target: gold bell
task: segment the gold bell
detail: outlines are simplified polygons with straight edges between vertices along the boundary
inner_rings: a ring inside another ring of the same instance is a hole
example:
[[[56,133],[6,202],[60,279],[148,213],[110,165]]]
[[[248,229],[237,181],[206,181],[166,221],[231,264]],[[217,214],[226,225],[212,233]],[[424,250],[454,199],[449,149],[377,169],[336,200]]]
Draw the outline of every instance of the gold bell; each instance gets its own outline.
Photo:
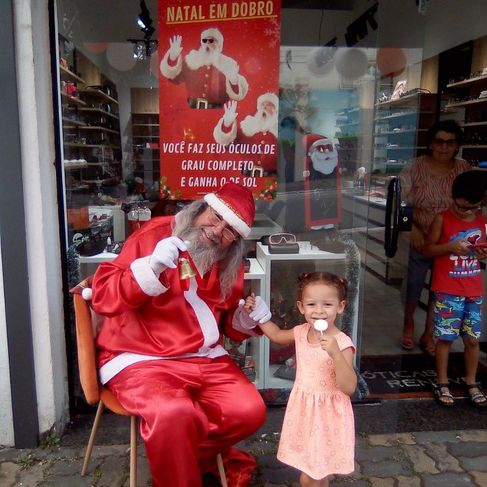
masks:
[[[188,279],[197,275],[195,271],[192,267],[188,259],[186,258],[180,258],[179,262],[180,264],[180,279]]]

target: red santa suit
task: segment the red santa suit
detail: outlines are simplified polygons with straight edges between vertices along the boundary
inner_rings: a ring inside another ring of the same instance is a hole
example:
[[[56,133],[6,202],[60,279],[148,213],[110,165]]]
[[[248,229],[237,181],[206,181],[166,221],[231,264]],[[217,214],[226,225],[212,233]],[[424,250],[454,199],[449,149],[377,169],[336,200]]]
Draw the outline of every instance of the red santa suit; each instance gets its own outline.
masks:
[[[223,42],[223,37],[217,28],[204,30],[201,36],[202,40],[208,37],[215,38],[220,52],[216,56],[208,57],[204,51],[204,45],[198,50],[193,50],[185,57],[184,64],[181,53],[173,62],[170,57],[170,49],[165,53],[160,65],[161,74],[176,84],[185,83],[188,96],[188,103],[191,108],[221,108],[229,99],[239,101],[246,97],[248,90],[248,84],[246,79],[238,73],[238,65],[235,60],[221,53]]]
[[[277,114],[278,100],[277,96],[272,93],[267,93],[260,96],[257,101],[257,114],[246,116],[238,126],[236,119],[231,125],[229,129],[225,127],[224,120],[224,116],[219,120],[214,130],[214,137],[216,142],[223,145],[236,144],[243,144],[247,147],[243,150],[248,154],[252,154],[254,165],[258,168],[262,168],[265,174],[275,173],[277,169],[277,151],[275,150],[270,153],[264,153],[264,144],[277,146],[278,126],[278,118]],[[263,110],[261,105],[266,102],[271,103],[274,107],[274,112],[266,117],[262,116]],[[251,147],[256,145],[260,147],[260,152],[255,154]]]
[[[158,279],[148,264],[150,257],[160,239],[171,236],[174,217],[159,217],[150,221],[128,238],[121,253],[114,261],[100,264],[93,281],[93,306],[96,312],[106,317],[97,339],[99,351],[100,378],[114,393],[127,410],[141,418],[140,427],[152,473],[152,486],[157,487],[196,487],[201,485],[201,472],[213,470],[217,452],[222,452],[230,485],[241,487],[247,486],[256,461],[250,455],[230,447],[260,428],[265,416],[265,407],[258,392],[229,357],[222,345],[223,333],[238,341],[249,336],[239,324],[237,304],[243,289],[243,268],[230,295],[223,302],[218,277],[218,263],[205,275],[183,280],[179,278],[179,269],[167,268]]]

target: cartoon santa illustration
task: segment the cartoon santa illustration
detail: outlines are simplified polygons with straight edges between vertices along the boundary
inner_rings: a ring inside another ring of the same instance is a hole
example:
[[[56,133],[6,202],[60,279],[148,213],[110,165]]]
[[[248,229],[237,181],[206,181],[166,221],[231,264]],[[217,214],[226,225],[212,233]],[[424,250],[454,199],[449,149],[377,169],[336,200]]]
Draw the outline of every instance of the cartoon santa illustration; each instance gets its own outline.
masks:
[[[182,36],[177,35],[170,38],[170,47],[163,57],[160,64],[160,70],[163,76],[176,84],[185,83],[188,96],[188,104],[190,108],[201,109],[221,108],[225,102],[232,100],[241,101],[248,93],[248,82],[239,72],[239,65],[235,60],[222,53],[224,39],[222,33],[216,28],[208,28],[201,33],[201,44],[198,50],[191,50],[183,59],[182,52]]]
[[[277,144],[278,128],[278,106],[279,102],[278,97],[273,93],[269,92],[261,95],[257,98],[257,109],[255,115],[247,115],[238,125],[237,120],[237,103],[234,101],[227,102],[224,107],[224,114],[220,119],[214,129],[213,135],[216,142],[225,146],[232,143],[247,144],[257,147],[258,146],[262,148],[266,145]],[[277,158],[275,150],[265,154],[263,150],[256,157],[254,164],[257,169],[261,169],[262,175],[266,176],[275,174],[277,169]]]
[[[306,135],[303,139],[305,151],[305,157],[303,175],[305,182],[305,188],[308,189],[306,197],[306,217],[307,225],[313,228],[318,228],[321,226],[328,228],[330,224],[338,221],[340,217],[340,206],[338,186],[339,169],[338,166],[338,155],[331,140],[324,135],[311,133]]]

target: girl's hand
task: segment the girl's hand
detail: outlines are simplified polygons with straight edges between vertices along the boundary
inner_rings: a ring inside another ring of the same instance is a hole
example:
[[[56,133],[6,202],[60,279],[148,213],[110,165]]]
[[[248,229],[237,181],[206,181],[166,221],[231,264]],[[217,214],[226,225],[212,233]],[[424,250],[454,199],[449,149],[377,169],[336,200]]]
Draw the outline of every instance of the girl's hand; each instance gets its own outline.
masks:
[[[251,295],[246,297],[244,305],[244,309],[249,313],[255,309],[256,299],[255,300],[255,295],[252,293]]]
[[[480,260],[487,258],[487,248],[483,247],[478,247],[474,249],[473,250],[477,259]]]
[[[328,353],[332,358],[336,356],[340,351],[338,344],[335,337],[333,336],[329,336],[325,334],[320,336],[320,345],[322,349],[328,352]]]

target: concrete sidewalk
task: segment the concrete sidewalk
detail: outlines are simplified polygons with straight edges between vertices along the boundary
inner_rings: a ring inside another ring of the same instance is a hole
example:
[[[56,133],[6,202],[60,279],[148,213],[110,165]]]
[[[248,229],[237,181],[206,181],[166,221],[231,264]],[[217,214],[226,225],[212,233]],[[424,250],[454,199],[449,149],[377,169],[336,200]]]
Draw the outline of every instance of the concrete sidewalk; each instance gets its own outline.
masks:
[[[487,486],[487,410],[479,412],[465,404],[449,409],[435,407],[431,401],[416,401],[408,405],[415,411],[414,418],[433,412],[431,426],[435,428],[442,425],[437,422],[439,417],[448,424],[442,432],[431,430],[400,432],[404,425],[401,420],[405,415],[403,407],[393,403],[365,409],[355,406],[357,430],[355,473],[346,477],[336,477],[330,486],[381,487],[440,487]],[[79,487],[83,486],[112,487],[128,486],[128,419],[106,414],[103,418],[87,477],[79,476],[84,451],[91,424],[91,417],[77,418],[60,440],[54,436],[44,438],[43,447],[31,450],[0,449],[0,487]],[[255,455],[259,463],[251,487],[298,487],[298,472],[280,463],[275,457],[284,408],[269,408],[267,422],[258,432],[239,446]],[[143,445],[140,445],[138,457],[138,486],[151,486]],[[396,411],[395,432],[379,432],[385,415],[391,416],[391,411]],[[220,485],[215,480],[206,479],[205,487]],[[471,428],[471,421],[461,419],[472,417],[478,428]],[[426,424],[408,420],[413,426]],[[457,428],[465,423],[470,429]]]

